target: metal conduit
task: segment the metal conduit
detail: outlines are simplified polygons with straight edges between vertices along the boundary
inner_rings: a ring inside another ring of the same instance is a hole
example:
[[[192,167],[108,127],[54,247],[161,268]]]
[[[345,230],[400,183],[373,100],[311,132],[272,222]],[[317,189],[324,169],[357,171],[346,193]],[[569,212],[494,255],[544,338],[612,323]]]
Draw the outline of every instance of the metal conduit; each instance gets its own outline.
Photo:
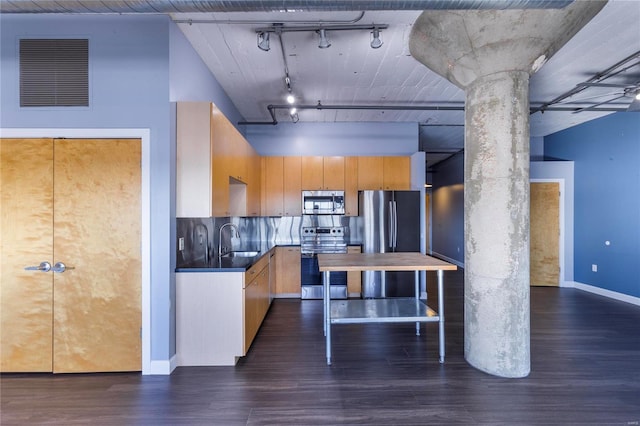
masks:
[[[464,105],[368,105],[324,105],[319,103],[315,105],[295,105],[298,110],[308,109],[325,110],[323,109],[336,110],[389,110],[412,111],[464,111]],[[275,105],[271,104],[267,108],[273,121],[244,121],[238,122],[238,125],[277,125],[276,110],[289,110],[292,105]],[[543,111],[570,112],[576,112],[580,109],[576,107],[548,107]],[[594,109],[594,111],[603,112],[619,112],[626,111],[626,108],[605,107]],[[540,111],[540,106],[532,106],[530,109],[530,114]]]
[[[399,1],[377,0],[362,1],[354,0],[325,0],[321,1],[299,0],[289,0],[285,2],[281,0],[210,0],[206,1],[192,0],[98,0],[94,1],[70,0],[59,2],[40,0],[13,0],[3,1],[0,13],[192,13],[215,12],[260,12],[293,11],[349,11],[372,10],[437,10],[452,9],[459,10],[502,9],[562,9],[575,1],[573,0],[408,0]]]

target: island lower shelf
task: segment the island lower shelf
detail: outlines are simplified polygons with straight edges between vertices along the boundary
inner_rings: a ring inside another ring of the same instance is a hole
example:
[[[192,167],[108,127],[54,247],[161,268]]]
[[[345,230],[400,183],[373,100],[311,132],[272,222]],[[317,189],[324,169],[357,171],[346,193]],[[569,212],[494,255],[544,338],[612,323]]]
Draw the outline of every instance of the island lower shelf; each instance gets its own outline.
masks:
[[[440,318],[437,312],[430,308],[423,301],[412,298],[395,298],[393,299],[372,299],[341,301],[336,301],[332,300],[330,320],[332,324],[381,323],[425,322],[438,322]]]

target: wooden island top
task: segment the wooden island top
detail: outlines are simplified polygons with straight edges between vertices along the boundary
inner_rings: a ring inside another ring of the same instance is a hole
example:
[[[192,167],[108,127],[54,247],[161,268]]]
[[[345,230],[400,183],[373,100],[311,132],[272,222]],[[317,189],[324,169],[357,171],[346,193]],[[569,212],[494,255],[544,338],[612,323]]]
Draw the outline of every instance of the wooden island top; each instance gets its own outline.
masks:
[[[415,252],[407,252],[399,253],[363,253],[329,254],[318,254],[319,271],[361,271],[366,270],[370,271],[374,270],[387,271],[416,271],[420,270],[431,271],[456,270],[457,266],[424,254]]]

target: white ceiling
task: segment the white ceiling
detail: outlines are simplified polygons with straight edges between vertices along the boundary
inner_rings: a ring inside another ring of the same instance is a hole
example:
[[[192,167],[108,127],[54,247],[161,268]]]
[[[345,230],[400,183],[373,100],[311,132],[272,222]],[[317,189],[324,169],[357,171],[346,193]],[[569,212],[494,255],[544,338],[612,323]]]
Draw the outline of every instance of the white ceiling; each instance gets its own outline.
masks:
[[[383,46],[378,49],[370,49],[370,30],[326,32],[332,44],[328,49],[318,49],[318,35],[312,31],[283,33],[282,38],[292,89],[301,104],[314,105],[319,101],[324,105],[444,105],[463,106],[464,92],[410,57],[408,46],[409,31],[420,11],[367,11],[357,24],[386,24],[390,27],[382,31]],[[271,49],[267,52],[257,49],[256,29],[276,23],[300,26],[296,21],[328,25],[335,21],[356,21],[361,12],[187,13],[171,14],[174,21],[191,20],[257,21],[253,23],[178,23],[181,29],[247,121],[270,122],[271,117],[266,107],[271,104],[283,105],[286,92],[283,55],[276,34],[271,34]],[[549,102],[640,50],[640,0],[613,0],[531,78],[530,101],[533,106]],[[420,122],[421,149],[427,151],[428,162],[432,164],[447,156],[436,152],[458,151],[463,147],[464,111],[360,110],[309,110],[299,110],[299,122],[387,121]],[[609,113],[585,111],[580,113],[549,111],[531,114],[531,136],[544,136]],[[618,89],[590,88],[566,100],[574,103],[554,106],[586,107],[609,98],[592,96],[622,91]],[[636,65],[620,76],[606,81],[638,84],[640,80],[640,65]],[[633,99],[626,97],[606,107],[625,108]],[[291,121],[286,110],[278,110],[276,118],[280,122]],[[575,103],[589,97],[586,102]]]

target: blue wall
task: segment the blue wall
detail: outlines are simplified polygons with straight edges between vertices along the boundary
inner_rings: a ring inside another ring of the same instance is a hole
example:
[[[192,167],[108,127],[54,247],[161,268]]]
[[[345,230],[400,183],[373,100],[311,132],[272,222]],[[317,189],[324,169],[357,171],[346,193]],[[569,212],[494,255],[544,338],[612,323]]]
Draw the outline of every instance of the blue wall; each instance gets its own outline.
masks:
[[[382,155],[412,155],[418,151],[419,128],[417,123],[375,123],[365,122],[359,123],[345,122],[343,123],[280,123],[276,125],[251,125],[246,128],[246,138],[260,155],[266,156],[285,155],[315,155],[320,156],[339,155],[343,156]]]
[[[172,154],[172,140],[170,131],[171,109],[169,101],[169,18],[162,16],[134,16],[0,15],[1,29],[1,103],[0,128],[139,128],[150,129],[151,156],[150,160],[151,200],[151,323],[151,359],[167,360],[171,354],[172,338],[170,332],[173,315],[170,292],[175,280],[171,270],[171,233],[172,223],[171,202],[175,192],[171,184],[175,158]],[[90,106],[85,108],[19,108],[19,71],[17,46],[21,37],[35,38],[80,37],[89,39],[90,93]]]
[[[464,266],[464,153],[458,153],[438,165],[436,170],[432,175],[432,241],[432,252],[460,266]]]
[[[574,161],[575,166],[574,275],[574,281],[640,298],[640,113],[616,113],[545,137],[545,156]],[[591,272],[591,264],[598,264],[598,272]]]
[[[175,353],[175,107],[171,101],[190,100],[205,100],[214,102],[236,122],[242,119],[236,108],[210,73],[176,25],[167,16],[117,15],[0,15],[0,128],[43,129],[66,128],[122,128],[150,129],[151,231],[151,360],[168,361]],[[18,48],[19,38],[34,38],[49,38],[80,37],[89,39],[90,61],[90,106],[83,108],[19,108]]]

